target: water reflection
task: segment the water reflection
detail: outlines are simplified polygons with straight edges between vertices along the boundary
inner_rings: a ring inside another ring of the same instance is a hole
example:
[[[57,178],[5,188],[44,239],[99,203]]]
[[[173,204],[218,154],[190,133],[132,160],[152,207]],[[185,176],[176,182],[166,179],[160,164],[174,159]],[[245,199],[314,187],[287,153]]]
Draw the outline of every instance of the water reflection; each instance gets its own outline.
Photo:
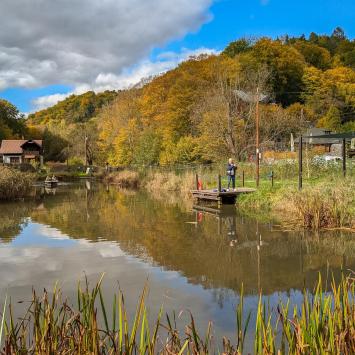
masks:
[[[58,187],[56,191],[39,189],[33,200],[0,205],[0,299],[8,288],[18,299],[28,296],[32,285],[42,288],[52,286],[56,280],[61,281],[67,293],[74,292],[77,279],[82,277],[84,270],[91,279],[98,278],[101,272],[106,272],[106,287],[111,290],[118,280],[125,291],[130,295],[138,295],[148,275],[151,286],[152,308],[157,310],[161,303],[172,309],[188,308],[199,314],[201,322],[214,319],[221,332],[234,332],[234,316],[233,307],[242,284],[248,297],[247,308],[255,307],[259,290],[277,300],[279,291],[282,295],[291,294],[297,300],[303,286],[313,287],[320,271],[325,275],[331,271],[338,279],[341,267],[355,269],[355,241],[353,235],[344,233],[325,233],[318,235],[308,235],[304,233],[288,233],[277,230],[270,223],[261,223],[239,216],[231,205],[216,209],[209,206],[196,206],[187,212],[176,204],[171,205],[151,198],[143,192],[121,191],[92,182],[87,181],[78,185]]]

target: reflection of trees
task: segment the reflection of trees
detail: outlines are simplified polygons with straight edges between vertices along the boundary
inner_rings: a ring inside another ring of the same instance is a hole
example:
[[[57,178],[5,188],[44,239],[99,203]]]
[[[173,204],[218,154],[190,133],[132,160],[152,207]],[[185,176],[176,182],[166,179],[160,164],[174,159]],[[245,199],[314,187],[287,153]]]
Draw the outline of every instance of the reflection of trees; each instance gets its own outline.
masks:
[[[270,227],[266,225],[259,225],[259,233],[262,237],[262,245],[259,241],[255,222],[237,217],[220,215],[219,219],[213,215],[203,214],[202,221],[195,223],[195,216],[184,214],[178,206],[167,206],[140,193],[135,195],[122,193],[112,189],[107,192],[104,188],[87,190],[83,188],[79,188],[66,195],[57,196],[45,202],[46,211],[37,210],[32,213],[32,218],[38,222],[47,224],[59,229],[73,238],[86,238],[95,241],[102,239],[117,241],[122,249],[128,253],[168,269],[180,271],[190,282],[219,289],[228,288],[238,291],[243,283],[247,292],[257,292],[259,283],[265,293],[303,287],[304,283],[312,287],[319,270],[326,272],[327,262],[332,269],[339,269],[342,264],[354,265],[355,242],[351,236],[340,234],[336,237],[332,234],[309,238],[296,234],[277,232],[270,232]],[[233,247],[230,246],[228,229],[236,217],[237,244]]]
[[[23,203],[2,203],[0,206],[1,211],[0,216],[0,242],[8,243],[12,241],[18,234],[20,234],[26,224],[26,218],[34,207],[34,203]]]

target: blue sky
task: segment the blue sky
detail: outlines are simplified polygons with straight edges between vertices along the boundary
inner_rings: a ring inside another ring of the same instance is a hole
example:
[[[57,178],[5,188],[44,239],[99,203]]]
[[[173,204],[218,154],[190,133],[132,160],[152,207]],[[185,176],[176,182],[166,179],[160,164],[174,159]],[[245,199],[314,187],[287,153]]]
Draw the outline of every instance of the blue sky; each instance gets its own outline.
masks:
[[[248,1],[230,0],[192,0],[200,3],[199,7],[193,8],[194,16],[189,16],[188,11],[183,13],[186,2],[182,0],[176,0],[177,7],[181,5],[180,17],[173,17],[171,21],[175,21],[177,26],[159,29],[162,21],[158,18],[150,24],[150,28],[156,25],[157,29],[166,32],[166,37],[152,36],[136,46],[131,57],[127,56],[126,61],[110,62],[111,67],[106,69],[104,65],[106,60],[113,56],[107,56],[100,60],[103,64],[99,72],[86,77],[77,72],[74,79],[72,73],[60,75],[59,68],[55,73],[39,80],[36,75],[42,76],[43,71],[38,72],[34,68],[25,66],[21,79],[11,78],[1,92],[0,96],[12,102],[23,112],[28,112],[54,103],[70,92],[80,93],[92,88],[99,91],[108,88],[117,88],[138,80],[143,76],[166,70],[176,65],[194,51],[220,51],[230,42],[240,37],[281,36],[286,34],[298,36],[302,34],[307,35],[311,32],[330,34],[336,26],[342,27],[349,38],[355,38],[355,0],[301,0],[297,1],[267,0],[252,0]],[[61,68],[61,64],[54,57],[46,62],[42,54],[40,63],[46,71],[49,66]],[[75,28],[59,39],[58,34],[54,32],[53,36],[59,43],[77,35]],[[120,38],[113,38],[112,46],[128,42]],[[29,58],[23,57],[28,62],[35,61],[32,53]],[[93,34],[81,33],[82,38],[87,38]],[[81,65],[78,70],[89,71]],[[26,69],[31,73],[31,77],[27,77]],[[121,52],[112,53],[119,57]],[[157,7],[160,0],[154,0]],[[142,37],[147,30],[143,28]],[[127,47],[127,54],[132,47]],[[1,83],[1,66],[0,68],[0,85]],[[0,50],[2,44],[0,35]],[[136,11],[132,11],[133,17]],[[64,63],[62,67],[67,69]]]

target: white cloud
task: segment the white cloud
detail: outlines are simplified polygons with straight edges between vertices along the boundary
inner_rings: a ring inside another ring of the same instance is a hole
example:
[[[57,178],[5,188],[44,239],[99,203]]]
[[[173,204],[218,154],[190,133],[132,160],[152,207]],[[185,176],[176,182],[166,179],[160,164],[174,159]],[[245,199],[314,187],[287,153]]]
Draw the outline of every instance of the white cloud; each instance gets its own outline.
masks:
[[[148,55],[152,48],[162,45],[170,40],[184,36],[188,32],[196,30],[211,17],[208,12],[212,0],[130,0],[5,0],[0,0],[0,90],[10,87],[24,87],[28,88],[56,84],[64,84],[76,87],[87,86],[91,87],[108,86],[119,79],[129,83],[133,76],[123,70]],[[138,69],[143,74],[152,72],[150,63],[141,63],[135,71],[138,78],[139,74]],[[162,71],[166,68],[160,62]],[[52,101],[57,98],[53,96]]]
[[[128,68],[124,68],[120,74],[108,73],[100,73],[96,78],[91,85],[81,85],[75,88],[75,90],[66,94],[56,94],[39,97],[32,101],[33,107],[35,111],[49,107],[64,99],[72,94],[80,94],[90,90],[97,92],[100,92],[106,90],[115,90],[128,88],[140,82],[143,78],[147,78],[153,76],[158,75],[176,67],[178,64],[192,56],[198,56],[202,54],[217,54],[216,50],[205,48],[198,48],[200,49],[193,50],[183,49],[180,53],[172,52],[165,52],[160,54],[155,61],[146,59],[133,66]]]

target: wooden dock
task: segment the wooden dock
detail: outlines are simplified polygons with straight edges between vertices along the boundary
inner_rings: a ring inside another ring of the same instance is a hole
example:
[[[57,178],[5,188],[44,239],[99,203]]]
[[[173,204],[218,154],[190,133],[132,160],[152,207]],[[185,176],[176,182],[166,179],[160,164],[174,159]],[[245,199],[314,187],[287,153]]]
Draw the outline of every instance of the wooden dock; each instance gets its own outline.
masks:
[[[208,190],[191,190],[193,197],[198,200],[211,201],[215,201],[221,204],[234,204],[236,201],[238,195],[247,193],[251,193],[257,190],[253,188],[241,187],[236,189],[236,191],[226,191],[222,190],[218,191],[218,189],[212,190],[214,189]]]

